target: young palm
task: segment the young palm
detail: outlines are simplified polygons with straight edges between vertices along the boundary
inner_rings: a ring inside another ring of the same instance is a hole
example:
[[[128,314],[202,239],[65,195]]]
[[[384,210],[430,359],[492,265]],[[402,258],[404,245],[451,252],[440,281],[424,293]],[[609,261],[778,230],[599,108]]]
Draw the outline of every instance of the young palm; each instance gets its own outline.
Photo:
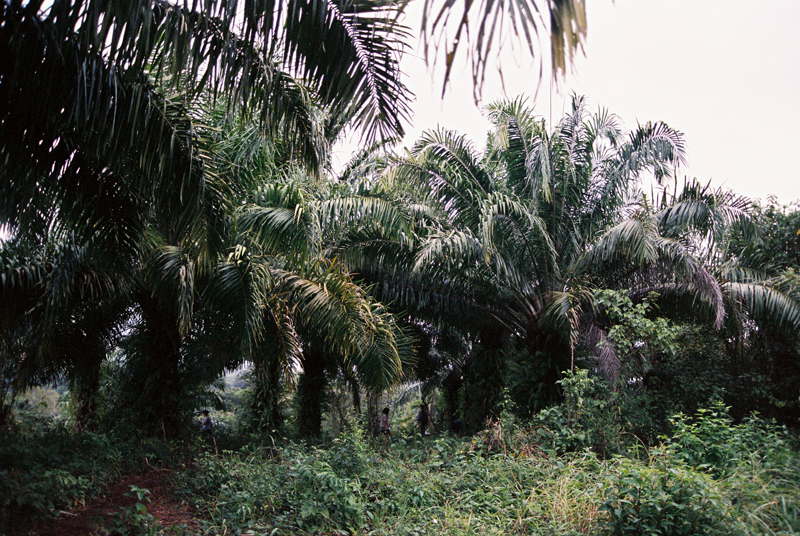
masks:
[[[725,307],[724,316],[733,332],[744,333],[748,321],[756,321],[786,334],[800,329],[800,296],[790,274],[771,271],[761,257],[747,254],[756,249],[760,240],[756,220],[755,205],[750,199],[721,188],[713,189],[694,180],[685,182],[682,189],[662,192],[655,215],[662,234],[678,239],[694,252],[718,282]],[[743,251],[736,251],[733,242],[733,236],[752,246]],[[686,303],[674,302],[679,307],[686,307]]]

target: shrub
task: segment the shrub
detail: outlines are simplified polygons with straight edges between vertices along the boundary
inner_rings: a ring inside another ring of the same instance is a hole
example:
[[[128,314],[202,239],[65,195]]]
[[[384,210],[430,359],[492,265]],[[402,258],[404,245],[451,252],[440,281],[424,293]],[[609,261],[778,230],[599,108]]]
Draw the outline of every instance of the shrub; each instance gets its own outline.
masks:
[[[728,413],[729,409],[720,400],[708,408],[700,408],[692,418],[682,414],[676,415],[672,421],[674,432],[667,441],[667,445],[675,457],[690,466],[712,470],[713,475],[720,476],[727,470],[747,462],[754,455],[762,460],[770,458],[776,461],[784,456],[790,448],[785,430],[772,423],[766,422],[753,415],[738,424],[734,424]]]
[[[299,512],[298,524],[303,529],[312,531],[344,529],[353,532],[357,532],[363,522],[362,505],[359,499],[359,487],[357,483],[339,477],[326,461],[314,460],[309,464],[300,464],[296,473],[296,502]]]
[[[605,500],[599,511],[607,512],[607,517],[600,522],[601,532],[612,536],[641,535],[662,536],[732,534],[725,522],[729,517],[729,507],[717,483],[707,474],[695,471],[680,464],[672,464],[667,454],[662,452],[655,455],[647,465],[624,458],[618,458],[616,471],[607,484]]]
[[[329,447],[320,452],[324,461],[328,463],[338,476],[345,478],[352,478],[360,474],[365,468],[368,461],[369,452],[369,448],[364,439],[363,433],[360,429],[356,429],[351,432],[343,434],[341,437],[334,439]]]
[[[564,403],[541,411],[533,418],[534,430],[533,439],[544,448],[559,453],[572,452],[590,448],[600,456],[604,456],[622,451],[622,428],[614,411],[617,395],[609,391],[605,383],[600,378],[590,377],[587,370],[565,371],[563,379],[559,382],[564,389],[565,399]]]

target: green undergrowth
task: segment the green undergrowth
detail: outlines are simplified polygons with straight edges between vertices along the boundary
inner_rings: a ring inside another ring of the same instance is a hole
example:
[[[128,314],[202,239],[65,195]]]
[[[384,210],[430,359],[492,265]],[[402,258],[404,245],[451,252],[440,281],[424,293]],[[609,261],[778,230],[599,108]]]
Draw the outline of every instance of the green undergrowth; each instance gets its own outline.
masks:
[[[734,426],[721,406],[688,418],[680,415],[675,422],[675,434],[650,451],[601,459],[590,449],[558,455],[531,446],[532,429],[503,429],[500,423],[472,440],[449,438],[397,439],[390,444],[369,441],[357,433],[343,437],[324,448],[310,448],[290,443],[280,447],[250,447],[240,451],[199,457],[193,469],[178,476],[174,489],[192,503],[205,523],[206,534],[289,534],[460,535],[464,534],[603,535],[704,535],[795,534],[800,532],[800,459],[783,430],[754,419]]]
[[[147,472],[156,468],[180,466],[181,460],[188,458],[193,450],[184,443],[172,443],[156,438],[134,438],[124,439],[108,434],[85,432],[79,433],[64,424],[42,419],[27,422],[12,433],[2,433],[0,439],[0,534],[26,534],[34,523],[58,515],[60,511],[75,511],[92,499],[102,496],[107,487],[127,474]]]
[[[784,429],[754,417],[735,424],[720,403],[688,416],[673,417],[671,434],[649,449],[644,446],[592,449],[586,427],[575,428],[575,411],[557,434],[543,433],[543,419],[520,425],[507,413],[475,437],[396,437],[391,442],[352,432],[320,446],[251,437],[235,450],[215,450],[201,440],[190,444],[142,438],[122,440],[101,434],[75,433],[62,426],[38,426],[5,436],[0,453],[0,533],[23,533],[33,520],[46,518],[61,509],[69,510],[103,493],[106,486],[128,473],[169,466],[173,498],[190,504],[204,535],[287,535],[322,534],[407,535],[519,534],[524,535],[791,535],[800,533],[800,457],[794,441]],[[140,496],[139,504],[113,518],[121,529],[108,534],[163,534]]]

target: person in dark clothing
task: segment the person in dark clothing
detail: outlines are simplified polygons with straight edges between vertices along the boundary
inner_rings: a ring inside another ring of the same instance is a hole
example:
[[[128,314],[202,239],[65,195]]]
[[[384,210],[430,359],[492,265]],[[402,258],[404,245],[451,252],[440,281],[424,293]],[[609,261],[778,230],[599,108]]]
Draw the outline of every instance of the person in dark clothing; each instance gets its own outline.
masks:
[[[420,409],[416,418],[416,421],[419,427],[421,435],[424,436],[426,435],[426,429],[429,421],[429,417],[428,404],[424,402],[420,405]]]
[[[388,407],[385,407],[382,412],[380,419],[380,431],[384,438],[385,443],[388,435],[388,439],[391,440],[392,435],[388,420],[389,412],[390,411]]]
[[[456,419],[451,422],[451,431],[459,435],[465,435],[467,430],[466,423],[460,419]]]
[[[214,428],[213,422],[210,417],[208,409],[202,411],[203,418],[201,419],[202,429],[202,435],[208,443],[214,447],[215,454],[218,454],[216,439],[213,432]]]

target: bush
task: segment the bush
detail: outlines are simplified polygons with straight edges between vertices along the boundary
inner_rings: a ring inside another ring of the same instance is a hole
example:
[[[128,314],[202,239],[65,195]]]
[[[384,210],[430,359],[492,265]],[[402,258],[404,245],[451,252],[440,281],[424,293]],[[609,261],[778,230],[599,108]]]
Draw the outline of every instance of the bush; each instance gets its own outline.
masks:
[[[356,429],[351,432],[345,434],[333,440],[330,446],[321,451],[321,456],[324,461],[328,463],[338,476],[345,478],[352,478],[358,476],[361,472],[365,470],[368,460],[369,452],[369,448],[364,440],[363,433],[360,429]]]
[[[642,464],[626,458],[618,459],[614,475],[607,484],[605,500],[599,510],[608,514],[600,524],[601,531],[605,534],[616,536],[637,535],[657,535],[662,536],[731,534],[731,528],[725,524],[730,515],[729,507],[717,483],[707,474],[695,471],[680,464],[671,463],[667,454],[662,452],[654,455],[649,464]]]
[[[699,409],[693,418],[680,413],[671,420],[675,431],[666,442],[673,455],[688,466],[710,470],[715,476],[719,476],[731,469],[748,462],[755,454],[760,460],[770,459],[776,461],[786,455],[790,447],[786,430],[752,415],[739,424],[734,424],[728,413],[729,409],[720,400],[710,407]]]
[[[609,391],[604,381],[598,378],[589,376],[588,370],[580,370],[565,371],[563,379],[559,382],[563,387],[565,395],[564,403],[540,411],[533,419],[534,428],[533,439],[545,449],[559,453],[575,452],[590,448],[600,456],[622,452],[622,428],[619,422],[619,415],[615,415],[615,411],[617,394]]]
[[[98,496],[106,486],[126,472],[141,471],[149,467],[176,466],[185,454],[180,447],[155,438],[126,440],[116,436],[99,433],[79,433],[61,423],[24,420],[15,433],[3,435],[0,439],[0,534],[23,532],[36,521],[50,516],[59,510],[70,510]]]
[[[298,524],[302,529],[314,532],[344,529],[355,533],[363,523],[362,505],[360,501],[358,483],[339,477],[326,461],[312,460],[310,464],[300,464],[296,473],[296,502],[299,512]]]

